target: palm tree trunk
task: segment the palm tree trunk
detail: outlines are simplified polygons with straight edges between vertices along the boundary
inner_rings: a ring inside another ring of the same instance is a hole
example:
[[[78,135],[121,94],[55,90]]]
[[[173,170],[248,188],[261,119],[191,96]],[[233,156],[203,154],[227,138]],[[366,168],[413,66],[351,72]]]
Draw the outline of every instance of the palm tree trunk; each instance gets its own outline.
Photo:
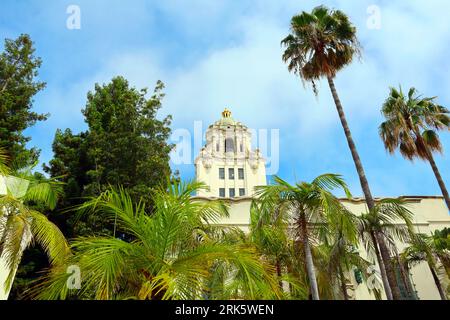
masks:
[[[386,271],[387,279],[388,279],[392,294],[393,299],[396,300],[401,300],[401,295],[400,290],[397,284],[396,277],[391,261],[389,251],[385,242],[382,234],[376,233],[375,234],[379,245],[380,251]]]
[[[434,281],[439,292],[440,296],[442,300],[447,300],[447,298],[441,283],[438,277],[436,272],[433,267],[429,262],[428,264],[429,268],[432,274]]]
[[[287,274],[292,275],[294,274],[292,269],[290,263],[288,263],[286,264]],[[293,287],[291,282],[289,281],[288,287],[288,291],[291,295],[293,292]]]
[[[3,86],[2,87],[1,91],[0,89],[0,94],[4,94],[3,93],[6,89],[13,76],[11,74],[5,81]],[[15,60],[13,64],[11,69],[17,68],[16,67],[19,63],[19,59],[15,59]]]
[[[450,279],[450,257],[448,257],[444,254],[442,254],[438,252],[437,255],[438,258],[440,262],[443,266],[446,272],[448,278]]]
[[[411,283],[409,279],[409,273],[402,262],[398,253],[397,251],[396,254],[396,261],[399,267],[399,268],[404,286],[411,297],[413,296],[413,289],[411,285]]]
[[[386,294],[387,300],[393,300],[392,292],[389,283],[386,273],[386,271],[380,252],[378,244],[378,242],[376,239],[374,232],[372,232],[371,235],[372,242],[373,242],[376,255],[378,264],[379,264],[383,286]]]
[[[404,267],[404,266],[401,262],[399,257],[397,254],[397,261],[401,275],[403,283],[407,291],[410,296],[413,296],[413,290],[411,286],[411,282],[409,281],[409,277],[407,272]]]
[[[329,85],[340,119],[343,128],[346,136],[348,145],[350,149],[359,178],[360,182],[365,198],[369,210],[372,210],[375,206],[374,200],[366,177],[365,172],[363,167],[349,128],[344,111],[335,87],[333,78],[329,76],[327,77]],[[381,256],[383,260],[383,264],[380,265],[380,269],[385,268],[387,277],[391,286],[393,298],[400,297],[398,288],[392,288],[392,283],[396,283],[393,277],[392,267],[390,259],[386,260],[385,256],[389,257],[388,251],[382,239],[384,249],[381,248],[382,244],[379,240]]]
[[[340,279],[341,288],[343,295],[344,300],[349,300],[349,298],[345,281],[345,277],[343,271],[342,272],[342,268],[339,264],[338,266],[338,270]]]
[[[373,209],[375,205],[363,167],[361,161],[351,134],[351,132],[346,119],[345,114],[334,84],[333,78],[330,76],[327,77],[329,85],[336,107],[343,128],[345,133],[348,145],[350,149],[359,178],[360,182],[369,210]]]
[[[315,272],[311,249],[309,242],[306,222],[306,218],[303,212],[300,217],[301,231],[302,238],[304,250],[305,260],[308,278],[309,280],[311,294],[313,300],[320,300]]]
[[[420,133],[419,129],[415,126],[414,126],[412,122],[409,118],[408,120],[409,126],[412,128],[418,141],[422,147],[426,152],[427,157],[435,176],[437,180],[445,201],[448,209],[450,210],[450,197],[447,189],[438,168],[434,160],[432,153],[429,149],[422,136]]]
[[[282,292],[283,290],[283,285],[281,279],[282,274],[281,269],[281,264],[279,259],[277,257],[276,262],[276,268],[277,276],[279,280],[278,283],[279,281],[279,286]]]
[[[413,298],[416,300],[418,299],[417,292],[414,286],[414,282],[413,280],[414,279],[408,278],[412,280],[410,282],[409,282]],[[411,273],[411,271],[409,266],[407,262],[403,262],[403,266],[405,270],[405,271],[409,276]]]
[[[450,197],[438,168],[434,160],[432,153],[428,151],[427,153],[428,153],[429,162],[440,187],[442,193],[444,197],[448,210],[450,210]]]

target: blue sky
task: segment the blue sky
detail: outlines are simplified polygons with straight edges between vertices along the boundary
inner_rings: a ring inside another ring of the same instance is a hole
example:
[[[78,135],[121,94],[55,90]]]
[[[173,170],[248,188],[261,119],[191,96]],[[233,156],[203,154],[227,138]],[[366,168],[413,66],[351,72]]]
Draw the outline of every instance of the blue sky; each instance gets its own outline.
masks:
[[[280,129],[280,169],[278,174],[288,180],[309,180],[322,173],[331,172],[343,174],[355,195],[361,195],[358,179],[326,82],[319,83],[319,96],[315,97],[308,86],[304,87],[296,77],[288,72],[281,60],[280,40],[289,32],[289,22],[292,15],[320,4],[344,10],[358,28],[358,35],[363,48],[363,57],[337,75],[336,83],[373,192],[377,196],[420,195],[439,195],[440,191],[428,164],[420,161],[408,162],[399,155],[391,156],[386,153],[376,131],[381,121],[380,108],[390,86],[415,87],[426,96],[437,96],[441,105],[450,106],[449,46],[450,28],[446,13],[450,11],[450,2],[445,0],[379,1],[342,0],[338,1],[205,0],[127,1],[110,0],[68,1],[27,1],[3,0],[0,15],[0,38],[15,38],[21,33],[29,33],[36,44],[37,55],[44,59],[39,78],[47,82],[47,88],[35,97],[35,111],[51,113],[49,120],[38,124],[25,132],[33,138],[29,145],[42,149],[41,162],[48,162],[52,157],[51,145],[56,128],[70,128],[76,132],[86,129],[80,110],[85,106],[87,92],[93,89],[95,83],[107,83],[113,76],[123,75],[135,86],[153,88],[158,78],[166,84],[166,95],[160,115],[173,114],[173,129],[184,128],[192,131],[194,121],[203,120],[203,128],[219,118],[224,107],[230,108],[235,118],[255,129]],[[435,156],[445,181],[450,185],[450,133],[440,134],[448,153]],[[67,7],[74,4],[81,8],[81,30],[66,29]],[[367,7],[377,4],[381,13],[381,29],[367,28]],[[194,165],[177,166],[184,178],[194,178]]]

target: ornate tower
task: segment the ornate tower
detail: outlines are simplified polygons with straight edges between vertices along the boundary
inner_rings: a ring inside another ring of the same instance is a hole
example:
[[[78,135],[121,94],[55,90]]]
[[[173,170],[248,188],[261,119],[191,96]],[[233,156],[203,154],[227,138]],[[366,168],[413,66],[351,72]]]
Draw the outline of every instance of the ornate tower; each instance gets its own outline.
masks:
[[[265,161],[262,157],[259,150],[251,150],[251,132],[246,126],[232,118],[230,110],[226,109],[222,112],[222,118],[209,126],[206,132],[206,144],[201,150],[198,156],[195,160],[196,174],[196,179],[207,184],[211,190],[200,191],[197,195],[207,197],[233,198],[253,196],[255,187],[261,185],[266,185]]]

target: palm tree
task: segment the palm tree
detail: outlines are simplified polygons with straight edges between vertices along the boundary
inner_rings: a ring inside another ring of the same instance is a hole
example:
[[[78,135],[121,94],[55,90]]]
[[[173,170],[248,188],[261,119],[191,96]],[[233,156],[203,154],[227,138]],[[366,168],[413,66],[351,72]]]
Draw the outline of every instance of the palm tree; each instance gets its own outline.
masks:
[[[288,63],[288,70],[298,75],[302,80],[312,82],[314,93],[318,94],[315,82],[326,76],[335,104],[351,153],[369,211],[376,206],[368,183],[362,163],[346,119],[345,114],[334,83],[334,79],[338,71],[351,63],[354,57],[360,55],[360,46],[356,36],[356,29],[342,11],[336,10],[330,10],[324,6],[320,6],[313,9],[312,13],[303,12],[293,17],[291,21],[291,33],[280,42],[286,48],[282,57],[284,62]],[[387,256],[387,247],[384,240],[381,236],[378,242],[379,250],[383,252],[383,257]],[[380,265],[381,269],[392,262],[384,260]],[[389,299],[391,297],[389,288],[385,287]],[[384,269],[381,274],[386,274]],[[385,277],[384,282],[388,282]]]
[[[8,175],[10,170],[7,164],[8,158],[6,151],[1,148],[0,149],[0,176],[4,176]]]
[[[413,232],[412,219],[412,213],[406,208],[403,200],[399,199],[384,199],[379,201],[373,209],[366,213],[364,213],[358,218],[359,222],[359,229],[360,237],[364,244],[367,252],[376,258],[380,268],[381,276],[386,295],[388,299],[401,299],[401,294],[396,279],[395,273],[391,259],[391,252],[396,252],[395,240],[399,240],[404,242],[408,241]]]
[[[311,183],[303,182],[292,185],[278,177],[274,178],[275,184],[271,185],[258,187],[256,191],[256,196],[262,205],[268,207],[272,214],[285,216],[289,221],[294,223],[295,227],[294,242],[299,242],[297,246],[302,252],[303,258],[305,262],[311,295],[314,300],[320,300],[318,288],[311,244],[317,238],[320,233],[325,232],[327,227],[331,224],[335,223],[337,217],[346,217],[350,214],[341,204],[337,198],[331,192],[335,189],[341,189],[350,197],[349,191],[344,181],[339,175],[331,174],[325,174],[315,178]]]
[[[359,177],[362,189],[369,209],[374,208],[374,202],[364,170],[347,122],[341,103],[334,84],[334,79],[338,71],[351,63],[355,55],[359,55],[360,47],[356,35],[356,29],[342,11],[336,10],[330,10],[324,6],[320,6],[313,9],[312,13],[303,12],[299,15],[294,16],[291,21],[291,34],[282,40],[282,44],[286,49],[283,55],[283,59],[288,65],[288,69],[301,77],[302,81],[312,81],[314,92],[318,94],[315,82],[323,77],[327,78],[340,119]]]
[[[293,234],[289,215],[284,211],[273,211],[273,207],[254,198],[250,210],[250,232],[248,236],[250,242],[256,245],[259,251],[263,254],[265,259],[275,266],[279,286],[284,294],[283,299],[290,300],[304,300],[308,299],[308,285],[306,277],[305,262],[303,256],[298,254],[300,245]]]
[[[445,228],[441,230],[435,230],[432,235],[432,244],[435,253],[440,261],[443,265],[447,274],[447,276],[450,280],[450,228]]]
[[[127,191],[122,188],[113,188],[82,205],[79,210],[105,215],[111,223],[116,223],[117,230],[127,236],[125,240],[109,236],[78,238],[72,244],[74,254],[68,263],[78,265],[84,274],[80,291],[70,291],[66,284],[68,277],[63,268],[52,268],[40,284],[36,286],[32,296],[43,299],[65,299],[74,295],[83,298],[108,299],[193,299],[212,298],[256,299],[277,298],[281,296],[274,275],[274,268],[261,260],[256,248],[250,244],[237,241],[237,237],[229,235],[237,232],[217,225],[218,220],[227,215],[227,208],[219,201],[202,202],[191,198],[192,193],[205,186],[199,183],[186,183],[174,181],[166,187],[157,189],[152,197],[153,209],[152,215],[147,215],[144,202],[134,203]]]
[[[398,147],[400,152],[406,159],[411,160],[415,158],[423,159],[429,161],[443,195],[448,208],[450,211],[450,197],[444,182],[433,157],[433,152],[437,151],[442,153],[443,149],[437,133],[438,130],[450,130],[450,119],[449,110],[435,103],[435,97],[432,98],[419,96],[415,88],[411,88],[406,97],[401,89],[390,88],[390,92],[388,97],[384,103],[382,109],[382,113],[387,120],[380,125],[379,132],[386,148],[392,155]]]
[[[318,258],[322,263],[321,269],[324,282],[331,284],[331,288],[340,288],[340,297],[345,300],[349,300],[349,296],[347,286],[348,280],[347,275],[356,269],[360,270],[363,277],[367,277],[366,271],[371,263],[361,257],[356,249],[358,242],[357,217],[352,214],[348,213],[349,214],[336,217],[334,223],[329,225],[329,232],[322,235],[321,239],[321,243],[316,249]]]
[[[413,266],[421,262],[426,261],[431,272],[432,276],[442,300],[447,300],[446,294],[443,286],[438,276],[439,272],[439,267],[438,263],[440,254],[434,245],[433,238],[428,236],[424,234],[418,234],[410,240],[410,246],[405,248],[401,256],[402,260],[410,266]],[[447,252],[447,258],[450,257]]]
[[[291,240],[289,237],[289,221],[286,220],[286,217],[280,214],[272,214],[271,210],[254,200],[251,205],[250,212],[250,229],[249,240],[256,245],[263,254],[269,259],[276,268],[276,274],[278,278],[280,287],[282,290],[282,281],[283,273],[282,271],[291,257],[290,247],[291,245]]]
[[[52,265],[58,265],[63,264],[69,253],[69,249],[65,237],[55,224],[49,221],[45,215],[37,210],[36,207],[46,208],[53,210],[62,191],[61,185],[54,181],[36,177],[31,172],[31,168],[15,171],[9,170],[4,162],[7,158],[2,150],[0,154],[0,177],[3,181],[6,188],[6,194],[0,196],[0,256],[5,262],[8,273],[4,288],[8,292],[11,287],[17,269],[20,263],[23,251],[32,244],[36,243],[42,247],[47,254]]]

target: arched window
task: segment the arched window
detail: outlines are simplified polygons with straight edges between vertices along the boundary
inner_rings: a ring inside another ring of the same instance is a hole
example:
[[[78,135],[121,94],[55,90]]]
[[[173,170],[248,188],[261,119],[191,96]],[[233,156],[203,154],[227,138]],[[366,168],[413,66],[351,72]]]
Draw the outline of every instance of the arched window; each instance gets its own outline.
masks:
[[[232,138],[229,138],[225,139],[225,152],[234,152],[234,142]]]

